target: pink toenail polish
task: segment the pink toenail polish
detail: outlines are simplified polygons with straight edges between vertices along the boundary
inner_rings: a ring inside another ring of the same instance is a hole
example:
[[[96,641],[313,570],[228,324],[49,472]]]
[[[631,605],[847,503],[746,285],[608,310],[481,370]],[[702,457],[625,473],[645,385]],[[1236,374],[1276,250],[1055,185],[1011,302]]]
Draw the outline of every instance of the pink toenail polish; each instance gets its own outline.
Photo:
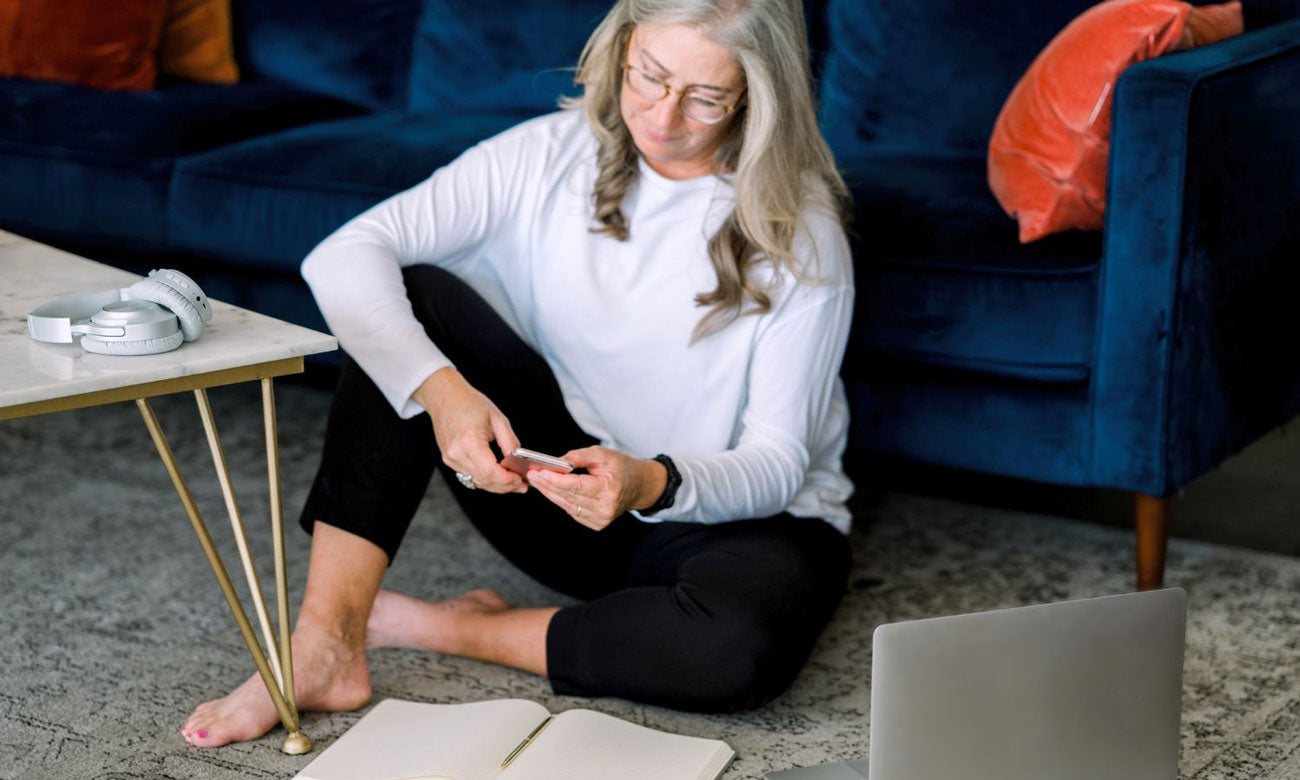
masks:
[[[197,733],[200,738],[205,738],[208,736],[208,732],[206,730],[202,730],[198,732]]]

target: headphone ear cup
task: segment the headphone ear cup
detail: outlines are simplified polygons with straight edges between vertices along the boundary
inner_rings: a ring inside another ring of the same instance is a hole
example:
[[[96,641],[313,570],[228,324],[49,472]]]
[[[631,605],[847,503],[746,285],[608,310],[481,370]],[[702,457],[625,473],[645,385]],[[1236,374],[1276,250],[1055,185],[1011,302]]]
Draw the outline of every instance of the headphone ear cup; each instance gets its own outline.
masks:
[[[202,316],[196,305],[178,291],[154,279],[146,278],[137,282],[130,287],[128,292],[129,298],[148,300],[159,304],[175,314],[179,322],[184,341],[195,341],[202,332],[204,327]]]
[[[81,348],[88,353],[109,355],[132,356],[158,354],[174,350],[180,346],[185,339],[181,330],[164,337],[132,341],[107,340],[87,333],[81,337]]]

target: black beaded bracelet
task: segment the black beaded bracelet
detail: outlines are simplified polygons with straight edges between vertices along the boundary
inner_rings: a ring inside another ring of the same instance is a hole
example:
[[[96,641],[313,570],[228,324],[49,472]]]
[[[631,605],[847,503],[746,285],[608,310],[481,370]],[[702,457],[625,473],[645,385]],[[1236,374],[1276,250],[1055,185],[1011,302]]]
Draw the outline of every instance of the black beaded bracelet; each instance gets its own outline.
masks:
[[[658,462],[664,466],[667,472],[667,480],[664,490],[656,501],[651,506],[638,511],[642,515],[651,515],[672,506],[681,483],[681,476],[671,458],[664,454],[658,454],[651,459]]]

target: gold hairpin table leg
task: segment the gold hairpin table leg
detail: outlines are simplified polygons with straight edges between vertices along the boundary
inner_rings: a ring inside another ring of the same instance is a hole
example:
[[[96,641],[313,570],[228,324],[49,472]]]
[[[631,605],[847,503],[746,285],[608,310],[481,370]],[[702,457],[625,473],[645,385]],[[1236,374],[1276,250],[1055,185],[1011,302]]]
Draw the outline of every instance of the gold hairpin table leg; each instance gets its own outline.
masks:
[[[281,748],[288,754],[301,754],[311,750],[311,741],[301,732],[293,694],[287,604],[287,578],[284,571],[283,539],[279,505],[278,484],[273,492],[272,522],[276,548],[276,578],[278,603],[280,607],[280,648],[273,650],[279,673],[273,673],[217,550],[148,400],[141,398],[136,403],[193,528],[283,725],[289,733]],[[218,457],[219,444],[211,432],[208,436],[229,509],[233,504],[233,494],[228,491],[229,477],[223,457]],[[268,406],[270,379],[263,379],[264,415],[271,419],[274,413],[273,406]],[[268,421],[268,464],[273,458],[278,462],[278,454],[270,438],[273,434],[274,421]],[[242,534],[242,523],[234,522],[238,512],[231,514],[237,537]],[[248,573],[251,569],[251,557],[241,555]],[[270,466],[272,478],[278,482],[278,467]],[[200,398],[200,413],[204,414],[206,394]],[[204,421],[206,429],[211,422],[209,409]],[[241,550],[246,549],[246,540],[240,539]],[[259,590],[254,583],[252,591],[260,597]],[[197,396],[205,391],[195,390]],[[263,627],[270,635],[264,620]]]
[[[247,535],[234,493],[233,484],[205,389],[195,389],[194,393],[227,511],[246,581],[265,644],[269,663],[279,686],[283,691],[281,669],[276,641],[269,625],[269,618],[250,549],[247,542]]]
[[[272,378],[264,377],[261,381],[266,448],[274,565],[280,638],[281,678],[284,696],[294,717],[294,724],[298,725],[298,713],[296,709],[288,596],[286,559],[278,461],[278,441]],[[282,748],[287,753],[296,755],[311,751],[312,745],[310,739],[298,729],[290,729]]]

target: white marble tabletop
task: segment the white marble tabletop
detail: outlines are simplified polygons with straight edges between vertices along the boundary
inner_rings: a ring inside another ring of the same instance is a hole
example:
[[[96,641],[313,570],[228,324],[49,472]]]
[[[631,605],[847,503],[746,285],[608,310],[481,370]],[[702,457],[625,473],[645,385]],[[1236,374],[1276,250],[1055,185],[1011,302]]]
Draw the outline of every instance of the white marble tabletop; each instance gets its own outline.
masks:
[[[334,350],[338,347],[334,337],[214,300],[212,319],[199,339],[168,353],[145,356],[113,356],[85,353],[76,340],[71,344],[40,343],[28,337],[26,319],[28,312],[46,301],[68,294],[128,286],[141,277],[0,230],[0,408],[271,362]]]

